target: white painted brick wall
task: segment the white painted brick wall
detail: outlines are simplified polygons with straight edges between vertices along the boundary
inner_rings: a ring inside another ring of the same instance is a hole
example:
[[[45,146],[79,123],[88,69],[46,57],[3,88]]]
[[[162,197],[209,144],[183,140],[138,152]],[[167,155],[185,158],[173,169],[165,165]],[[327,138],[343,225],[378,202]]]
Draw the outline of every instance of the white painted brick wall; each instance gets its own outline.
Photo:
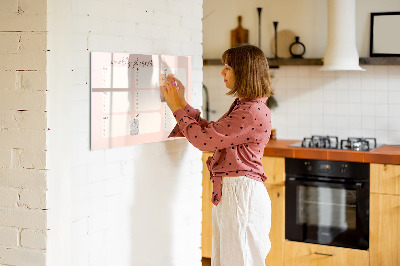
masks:
[[[4,0],[0,4],[0,132],[0,265],[45,265],[45,246],[47,218],[46,207],[46,132],[47,128],[46,111],[46,51],[47,47],[46,20],[46,9],[47,1],[24,1]]]
[[[158,265],[201,265],[201,189],[202,173],[201,153],[183,139],[90,152],[90,76],[89,53],[93,51],[180,55],[192,56],[193,105],[199,108],[202,104],[202,0],[153,0],[147,1],[133,0],[102,1],[70,0],[66,1],[48,1],[48,51],[47,56],[48,120],[46,165],[48,169],[48,191],[47,195],[48,221],[47,264],[60,266],[79,265]]]

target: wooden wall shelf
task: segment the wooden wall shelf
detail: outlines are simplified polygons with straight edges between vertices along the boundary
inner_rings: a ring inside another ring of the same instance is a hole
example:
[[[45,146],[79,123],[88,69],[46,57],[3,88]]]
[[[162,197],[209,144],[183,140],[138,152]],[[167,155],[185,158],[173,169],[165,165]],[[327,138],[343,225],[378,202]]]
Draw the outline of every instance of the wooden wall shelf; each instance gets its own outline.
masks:
[[[323,65],[323,58],[279,58],[277,59],[273,58],[269,58],[268,61],[271,68],[275,68],[280,66],[297,65]],[[400,65],[400,57],[368,57],[359,59],[360,65]],[[203,65],[206,66],[222,65],[221,59],[203,59]]]

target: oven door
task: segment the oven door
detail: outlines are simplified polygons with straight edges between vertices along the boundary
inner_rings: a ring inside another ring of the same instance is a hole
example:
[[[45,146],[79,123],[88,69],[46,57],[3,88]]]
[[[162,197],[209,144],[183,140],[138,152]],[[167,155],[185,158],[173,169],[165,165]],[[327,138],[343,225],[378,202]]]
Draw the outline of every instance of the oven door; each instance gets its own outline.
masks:
[[[360,249],[367,250],[369,245],[369,187],[368,183],[354,183],[323,181],[317,179],[312,181],[304,178],[286,176],[286,205],[285,212],[286,218],[285,229],[286,239],[296,241]]]

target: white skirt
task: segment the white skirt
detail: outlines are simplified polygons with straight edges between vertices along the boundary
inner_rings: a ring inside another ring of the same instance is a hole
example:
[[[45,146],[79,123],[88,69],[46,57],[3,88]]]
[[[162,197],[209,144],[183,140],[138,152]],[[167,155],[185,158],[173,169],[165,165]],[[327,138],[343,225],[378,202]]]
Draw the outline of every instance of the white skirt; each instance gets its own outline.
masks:
[[[217,206],[213,205],[212,218],[213,227],[212,248],[212,266],[261,266],[265,265],[265,259],[271,247],[269,235],[271,224],[271,202],[267,191],[263,183],[243,176],[237,177],[222,177],[222,195],[221,200]]]

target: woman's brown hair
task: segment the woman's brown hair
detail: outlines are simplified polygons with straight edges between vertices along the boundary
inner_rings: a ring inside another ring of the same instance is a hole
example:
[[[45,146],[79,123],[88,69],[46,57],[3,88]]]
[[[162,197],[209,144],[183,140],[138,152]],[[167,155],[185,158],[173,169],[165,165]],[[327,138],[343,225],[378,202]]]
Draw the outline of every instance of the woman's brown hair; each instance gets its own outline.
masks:
[[[229,91],[226,95],[233,95],[242,98],[250,98],[252,99],[262,97],[268,97],[274,94],[271,87],[271,80],[269,70],[268,62],[262,50],[255,46],[251,45],[241,45],[234,48],[231,48],[225,51],[222,56],[222,62],[233,69],[235,76],[235,83],[234,88]]]

